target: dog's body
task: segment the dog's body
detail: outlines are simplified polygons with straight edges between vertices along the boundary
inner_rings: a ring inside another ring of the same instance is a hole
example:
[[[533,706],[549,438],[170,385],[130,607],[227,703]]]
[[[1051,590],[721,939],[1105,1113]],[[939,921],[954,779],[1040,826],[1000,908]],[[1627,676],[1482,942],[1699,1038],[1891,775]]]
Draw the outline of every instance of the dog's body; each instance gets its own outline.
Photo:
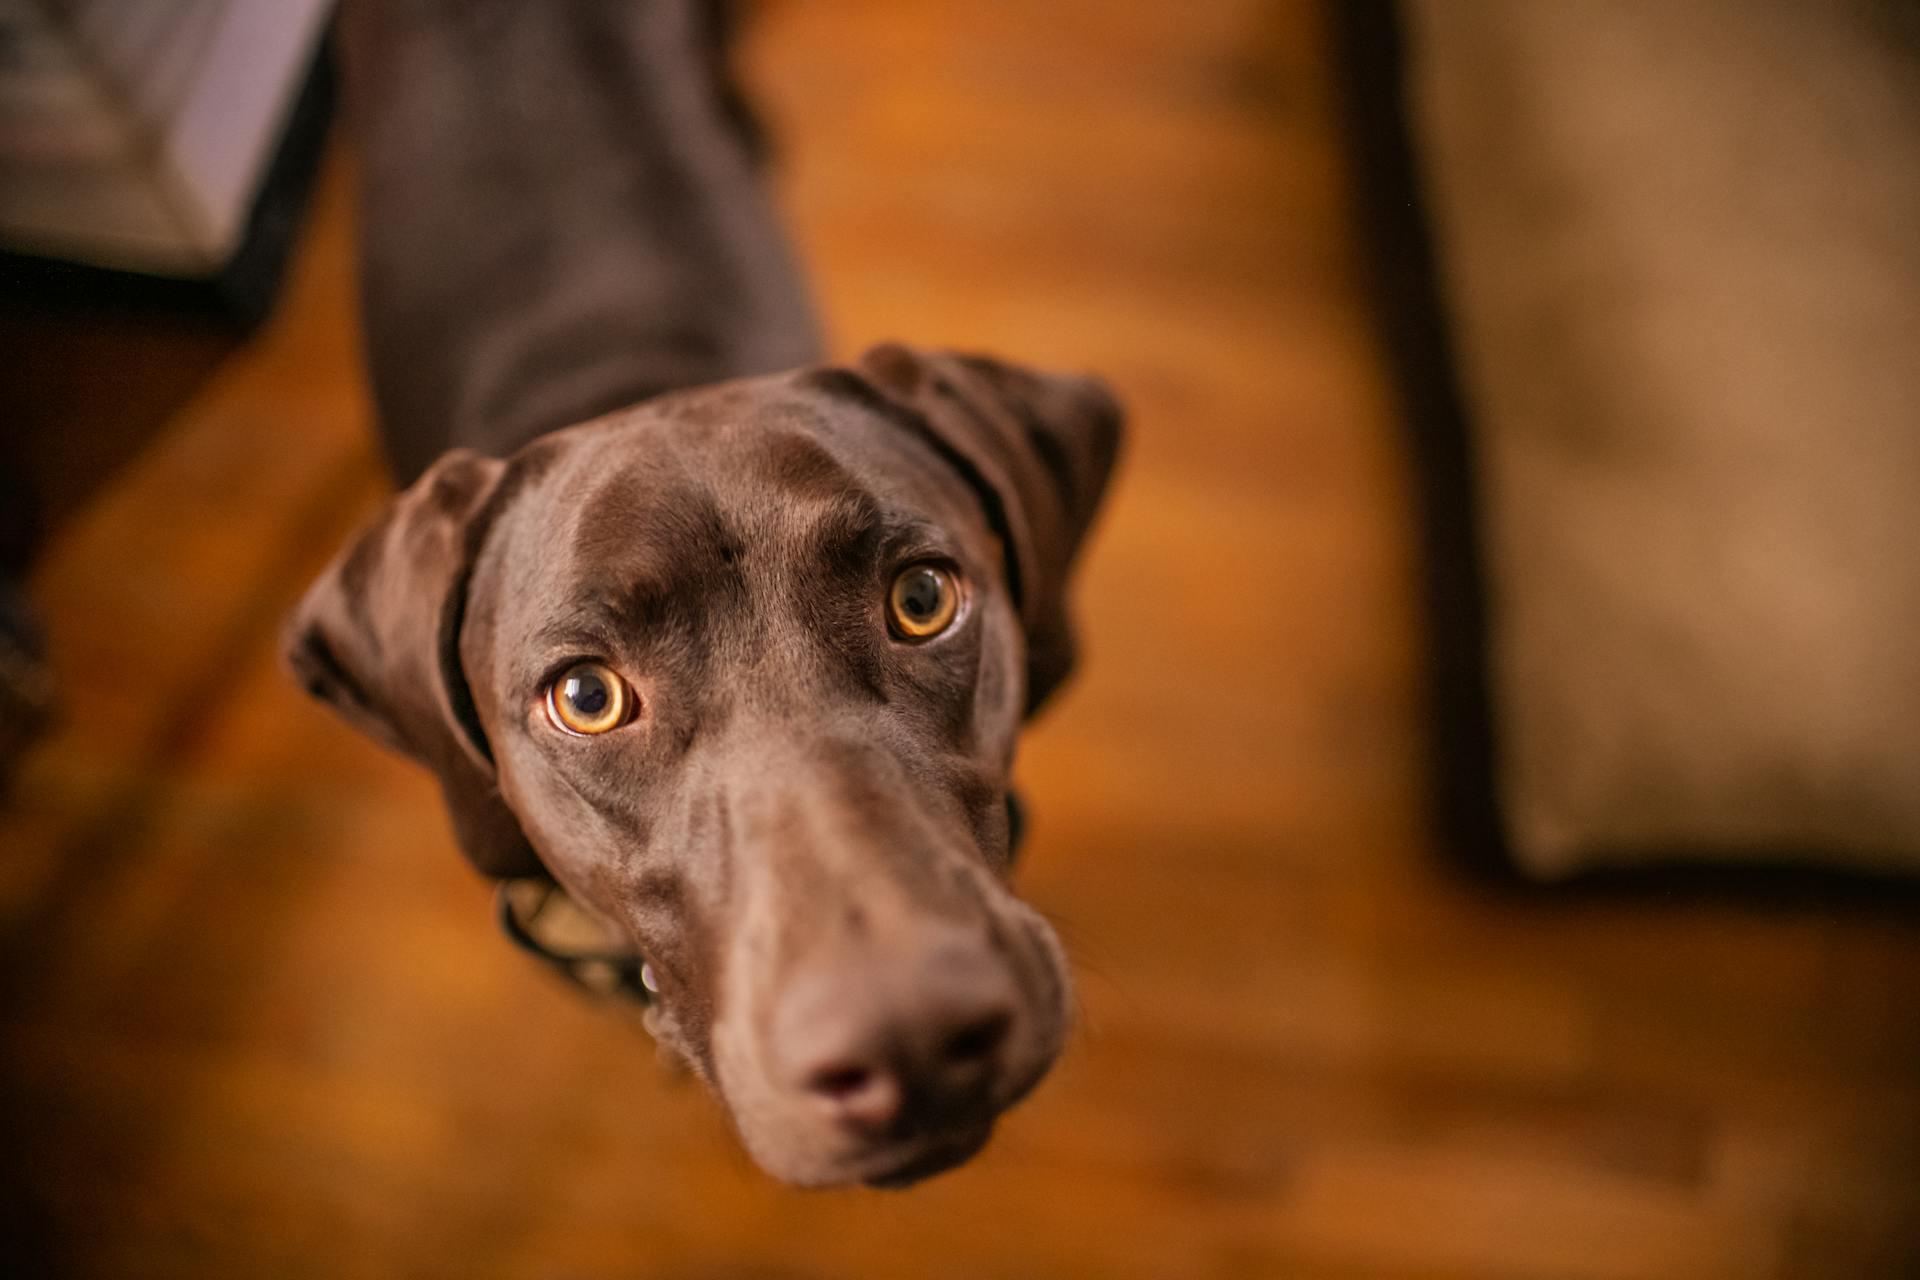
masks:
[[[756,134],[723,64],[728,11],[715,0],[541,0],[350,0],[341,7],[340,33],[359,156],[364,315],[368,357],[384,440],[400,483],[409,483],[448,448],[465,447],[501,457],[538,436],[673,390],[812,363],[822,354],[803,284],[759,177]]]
[[[1009,892],[1006,793],[1018,726],[1071,666],[1065,577],[1113,462],[1119,418],[1099,385],[974,358],[878,347],[853,366],[759,372],[813,359],[812,324],[713,59],[707,17],[692,5],[372,0],[344,12],[350,95],[364,138],[367,332],[377,400],[396,471],[412,483],[314,586],[289,629],[289,660],[312,691],[440,776],[463,850],[489,876],[545,875],[647,955],[660,990],[657,1032],[718,1089],[759,1162],[793,1182],[909,1181],[965,1158],[1057,1055],[1068,1018],[1067,977],[1051,931]]]

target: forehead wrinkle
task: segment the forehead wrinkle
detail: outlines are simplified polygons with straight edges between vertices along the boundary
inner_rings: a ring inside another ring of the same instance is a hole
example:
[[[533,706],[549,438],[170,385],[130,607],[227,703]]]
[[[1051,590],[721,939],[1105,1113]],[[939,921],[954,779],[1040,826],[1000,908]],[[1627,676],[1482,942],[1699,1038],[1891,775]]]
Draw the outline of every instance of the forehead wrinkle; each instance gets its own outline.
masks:
[[[801,560],[833,569],[860,568],[870,560],[894,523],[872,494],[863,489],[856,489],[808,511],[794,511],[795,541]]]
[[[571,527],[566,562],[579,567],[567,595],[573,603],[558,629],[577,624],[626,639],[648,639],[662,634],[683,639],[694,635],[715,606],[745,597],[740,573],[741,541],[710,485],[695,480],[677,450],[670,449],[628,460],[587,482]]]
[[[637,561],[663,574],[686,555],[728,541],[728,531],[712,491],[689,478],[680,467],[667,474],[662,466],[635,464],[626,465],[599,480],[579,501],[570,542],[573,563],[596,566],[634,566]]]
[[[859,491],[861,486],[850,470],[806,428],[823,425],[801,418],[801,429],[777,429],[765,427],[741,435],[736,442],[754,475],[767,481],[790,500],[829,501],[841,495]]]

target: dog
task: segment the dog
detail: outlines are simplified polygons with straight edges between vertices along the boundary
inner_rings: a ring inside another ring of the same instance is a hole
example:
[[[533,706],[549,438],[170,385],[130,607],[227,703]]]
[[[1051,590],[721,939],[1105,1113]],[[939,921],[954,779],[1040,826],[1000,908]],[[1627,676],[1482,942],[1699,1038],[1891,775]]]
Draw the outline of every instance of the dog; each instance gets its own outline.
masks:
[[[1115,465],[1122,415],[1103,383],[978,356],[881,344],[848,365],[821,362],[804,292],[759,182],[754,136],[722,71],[725,21],[688,0],[610,6],[591,0],[348,0],[339,31],[361,156],[362,285],[372,388],[401,491],[324,571],[288,621],[285,660],[302,684],[358,728],[438,775],[461,850],[489,878],[544,878],[646,962],[654,1034],[714,1088],[758,1164],[795,1185],[905,1185],[966,1160],[1057,1057],[1071,1018],[1068,971],[1053,931],[1010,891],[1009,773],[1020,726],[1069,675],[1074,646],[1067,605],[1070,570]]]

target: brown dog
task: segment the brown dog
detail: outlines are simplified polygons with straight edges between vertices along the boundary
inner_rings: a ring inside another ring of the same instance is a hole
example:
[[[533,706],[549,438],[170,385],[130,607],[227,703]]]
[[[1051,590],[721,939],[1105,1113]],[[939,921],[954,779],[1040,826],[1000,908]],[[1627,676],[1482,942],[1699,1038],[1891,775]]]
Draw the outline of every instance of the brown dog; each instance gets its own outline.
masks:
[[[697,60],[660,27],[684,7],[435,4],[347,7],[350,85],[360,106],[369,162],[367,291],[375,385],[396,459],[439,431],[503,457],[456,449],[437,460],[347,548],[306,597],[288,630],[289,663],[307,686],[361,728],[438,773],[464,851],[489,876],[549,875],[582,907],[647,957],[658,992],[655,1032],[716,1087],[759,1163],[788,1181],[904,1183],[964,1160],[1056,1057],[1068,1022],[1068,982],[1052,931],[1008,891],[1008,773],[1020,722],[1065,677],[1073,654],[1064,601],[1069,564],[1099,501],[1118,444],[1118,411],[1100,384],[977,358],[879,346],[851,367],[815,366],[660,395],[662,344],[644,340],[688,268],[740,287],[683,309],[674,352],[737,367],[779,349],[781,337],[700,336],[710,327],[791,330],[800,295],[763,271],[786,260],[750,237],[707,236],[671,273],[630,272],[631,298],[597,280],[568,307],[584,267],[548,270],[517,291],[472,287],[474,269],[509,270],[528,236],[548,247],[608,241],[611,268],[654,261],[669,243],[620,224],[576,189],[532,198],[571,231],[549,232],[516,209],[511,235],[478,227],[432,269],[395,258],[395,241],[430,251],[433,214],[472,194],[429,182],[448,156],[423,144],[421,93],[439,102],[494,93],[459,53],[482,30],[489,60],[570,46],[548,23],[626,24],[627,78],[686,76]],[[718,188],[681,171],[678,210],[721,204],[750,163],[714,163],[744,145],[711,96],[706,121]],[[496,132],[445,139],[457,174],[530,163]],[[395,323],[462,281],[498,306],[463,309],[443,332]],[[605,318],[628,337],[573,354],[562,339]],[[608,395],[644,402],[565,429],[550,429]],[[626,163],[648,173],[657,136],[638,127]]]

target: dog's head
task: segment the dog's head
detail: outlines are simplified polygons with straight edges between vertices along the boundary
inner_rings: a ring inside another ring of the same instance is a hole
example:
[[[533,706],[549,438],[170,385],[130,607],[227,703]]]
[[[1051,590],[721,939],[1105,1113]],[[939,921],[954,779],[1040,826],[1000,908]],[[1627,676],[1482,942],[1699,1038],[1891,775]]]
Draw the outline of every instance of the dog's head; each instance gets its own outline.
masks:
[[[538,440],[507,460],[454,452],[393,501],[309,591],[288,630],[289,663],[310,689],[363,729],[438,773],[463,850],[489,876],[547,874],[648,958],[659,989],[655,1032],[718,1089],[754,1157],[775,1176],[804,1184],[907,1182],[963,1160],[1058,1055],[1070,1012],[1060,947],[1042,919],[1009,892],[1008,776],[1020,721],[1066,676],[1073,652],[1064,601],[1068,566],[1102,493],[1118,442],[1118,410],[1097,382],[887,345],[856,362],[684,391]]]

